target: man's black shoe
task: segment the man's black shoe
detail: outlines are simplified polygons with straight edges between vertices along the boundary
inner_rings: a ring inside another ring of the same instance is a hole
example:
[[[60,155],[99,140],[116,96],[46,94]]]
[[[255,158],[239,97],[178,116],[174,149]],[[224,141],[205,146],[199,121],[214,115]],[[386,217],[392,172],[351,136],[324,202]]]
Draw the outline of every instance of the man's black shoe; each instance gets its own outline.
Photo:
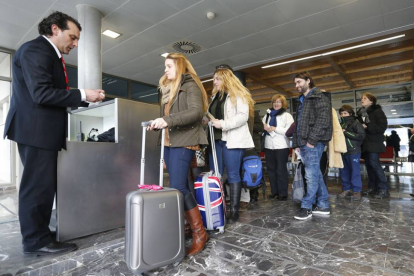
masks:
[[[312,217],[312,210],[303,208],[301,208],[294,217],[296,219],[301,220],[305,220]]]
[[[280,196],[276,199],[278,199],[278,201],[287,201],[287,196]]]
[[[31,251],[24,251],[24,254],[45,255],[56,254],[62,253],[69,252],[76,250],[77,248],[76,244],[68,243],[64,243],[56,241],[54,241],[44,247],[37,250]]]
[[[266,198],[270,199],[273,199],[279,196],[277,195],[279,194],[274,194],[276,195],[270,195]]]
[[[376,200],[377,199],[389,198],[390,196],[390,195],[389,191],[385,190],[380,190],[375,196]]]
[[[361,195],[364,196],[372,196],[376,194],[377,192],[377,190],[372,188],[370,189],[368,189],[364,191],[361,191]]]

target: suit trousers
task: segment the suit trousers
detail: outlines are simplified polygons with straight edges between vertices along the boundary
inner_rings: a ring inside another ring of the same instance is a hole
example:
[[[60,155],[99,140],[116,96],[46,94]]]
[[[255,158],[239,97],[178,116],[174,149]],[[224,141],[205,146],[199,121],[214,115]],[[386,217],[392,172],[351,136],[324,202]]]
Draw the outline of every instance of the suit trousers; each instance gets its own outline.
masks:
[[[23,239],[22,241],[25,251],[33,251],[41,248],[52,242],[52,238],[49,227],[54,198],[57,188],[57,163],[58,151],[48,150],[34,147],[22,144],[18,144],[19,154],[23,164],[24,168],[19,191],[19,214],[20,226]]]

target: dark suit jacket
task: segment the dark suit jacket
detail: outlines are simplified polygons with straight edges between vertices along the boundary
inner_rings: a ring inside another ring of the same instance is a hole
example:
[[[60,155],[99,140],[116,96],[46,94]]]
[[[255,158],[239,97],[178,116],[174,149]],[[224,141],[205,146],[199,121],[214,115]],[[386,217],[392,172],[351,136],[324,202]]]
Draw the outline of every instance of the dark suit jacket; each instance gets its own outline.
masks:
[[[8,137],[9,139],[22,144],[45,149],[58,151],[66,147],[67,119],[67,107],[76,107],[81,105],[81,95],[80,90],[76,89],[66,90],[65,76],[62,63],[52,45],[43,37],[40,36],[34,40],[25,43],[18,49],[13,58],[12,71],[13,71],[12,92],[10,108],[5,125],[4,137]]]

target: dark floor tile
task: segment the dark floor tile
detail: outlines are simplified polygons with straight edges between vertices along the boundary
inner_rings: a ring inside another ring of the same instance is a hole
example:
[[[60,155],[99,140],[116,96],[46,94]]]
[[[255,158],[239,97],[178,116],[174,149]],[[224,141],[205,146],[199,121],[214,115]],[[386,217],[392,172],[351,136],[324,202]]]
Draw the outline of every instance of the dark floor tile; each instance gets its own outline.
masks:
[[[381,254],[366,250],[362,250],[359,248],[351,247],[330,243],[328,243],[323,249],[321,253],[331,255],[343,259],[360,263],[366,264],[371,266],[384,267],[385,260],[386,258],[386,254]]]
[[[410,259],[403,256],[396,256],[389,254],[386,257],[385,265],[385,269],[411,275],[414,275],[414,262],[412,258]]]
[[[388,254],[390,255],[408,258],[409,259],[414,259],[414,240],[391,239],[389,243],[388,250]]]
[[[330,255],[319,255],[317,257],[312,265],[314,267],[323,269],[335,273],[342,275],[364,275],[364,276],[368,275],[372,276],[383,275],[383,270],[372,266],[348,261],[348,260],[340,258]]]
[[[381,235],[376,235],[371,232],[364,232],[363,230],[352,232],[345,227],[340,229],[340,230],[333,234],[329,241],[331,243],[339,244],[339,245],[359,248],[367,250],[370,250],[374,252],[383,253],[387,253],[389,241],[389,233],[388,237]]]

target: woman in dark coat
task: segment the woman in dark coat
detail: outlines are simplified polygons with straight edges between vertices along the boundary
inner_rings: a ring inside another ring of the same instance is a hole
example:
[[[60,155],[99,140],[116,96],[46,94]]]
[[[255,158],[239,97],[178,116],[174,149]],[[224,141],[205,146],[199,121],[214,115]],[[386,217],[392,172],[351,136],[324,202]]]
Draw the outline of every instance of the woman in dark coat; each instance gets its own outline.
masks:
[[[365,130],[366,136],[362,146],[362,156],[365,161],[369,180],[368,189],[362,192],[362,195],[368,195],[375,196],[375,198],[385,198],[390,196],[389,191],[389,186],[384,172],[381,166],[379,157],[380,153],[385,152],[384,137],[385,130],[387,129],[387,119],[380,105],[377,105],[377,99],[375,95],[367,92],[362,94],[361,99],[361,103],[362,107],[358,110],[358,118]]]

